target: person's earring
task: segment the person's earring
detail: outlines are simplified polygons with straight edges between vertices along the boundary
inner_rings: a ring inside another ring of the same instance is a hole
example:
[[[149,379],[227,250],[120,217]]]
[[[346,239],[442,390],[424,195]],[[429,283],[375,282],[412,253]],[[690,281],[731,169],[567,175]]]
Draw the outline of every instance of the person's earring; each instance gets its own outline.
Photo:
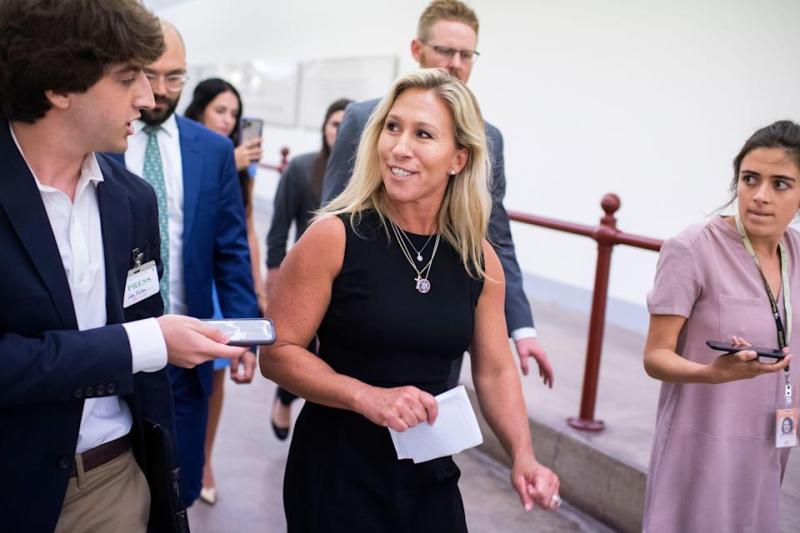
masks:
[[[456,176],[457,173],[452,169],[450,169],[448,173],[449,177],[453,177]]]

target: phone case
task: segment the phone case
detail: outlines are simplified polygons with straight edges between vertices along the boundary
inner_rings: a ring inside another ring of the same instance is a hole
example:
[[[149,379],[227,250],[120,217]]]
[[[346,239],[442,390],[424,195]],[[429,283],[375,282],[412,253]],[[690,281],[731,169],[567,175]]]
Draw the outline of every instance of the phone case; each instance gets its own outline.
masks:
[[[232,346],[246,346],[269,345],[274,343],[276,339],[274,325],[270,319],[255,318],[253,319],[235,319],[203,320],[208,324],[213,326],[220,330],[227,335],[230,340],[228,344]]]
[[[705,342],[711,349],[727,352],[736,352],[744,350],[748,350],[755,351],[759,357],[767,357],[775,359],[783,359],[785,355],[782,350],[776,349],[752,346],[748,347],[742,347],[736,346],[729,342],[710,340]]]
[[[262,136],[263,130],[263,122],[261,119],[251,118],[242,118],[241,123],[240,142],[243,143]]]

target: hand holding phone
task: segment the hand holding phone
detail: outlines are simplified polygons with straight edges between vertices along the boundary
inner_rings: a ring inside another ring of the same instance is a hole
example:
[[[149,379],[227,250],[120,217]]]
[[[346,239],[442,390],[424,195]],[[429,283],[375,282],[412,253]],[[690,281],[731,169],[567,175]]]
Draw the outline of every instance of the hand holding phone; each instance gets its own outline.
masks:
[[[261,141],[263,126],[263,120],[255,118],[242,118],[240,123],[239,136],[239,145],[235,147],[234,153],[237,170],[242,171],[246,169],[252,164],[260,161],[262,156]],[[255,175],[255,171],[250,171],[251,177]]]
[[[203,322],[216,328],[223,332],[229,339],[228,344],[232,346],[244,346],[244,347],[273,344],[276,339],[274,326],[272,321],[268,319],[232,319],[210,320],[203,320]]]
[[[742,338],[734,336],[731,342],[710,340],[706,343],[711,349],[727,352],[704,366],[706,370],[703,382],[716,384],[745,379],[751,379],[766,374],[786,370],[793,356],[780,350],[752,346]]]
[[[261,138],[263,129],[263,119],[243,117],[240,124],[239,143],[246,144],[250,141]]]
[[[713,340],[707,340],[706,343],[712,349],[730,353],[735,353],[741,351],[755,351],[759,358],[759,362],[764,362],[773,363],[784,358],[787,355],[780,349],[767,348],[745,345],[739,345],[729,342]],[[767,361],[761,361],[761,357],[771,359]]]

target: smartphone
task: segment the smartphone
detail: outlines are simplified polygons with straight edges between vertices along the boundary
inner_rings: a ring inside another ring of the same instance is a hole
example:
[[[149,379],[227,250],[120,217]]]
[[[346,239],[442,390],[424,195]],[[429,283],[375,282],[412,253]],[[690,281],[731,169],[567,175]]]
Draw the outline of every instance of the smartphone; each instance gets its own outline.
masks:
[[[202,321],[222,331],[230,340],[228,344],[234,346],[246,346],[269,345],[275,343],[276,337],[273,322],[268,319],[255,318],[251,319],[218,319],[204,320]]]
[[[786,354],[784,354],[782,350],[778,349],[766,348],[753,346],[745,347],[737,346],[729,342],[711,340],[706,341],[706,343],[711,349],[727,352],[736,352],[746,350],[755,351],[759,357],[759,362],[764,362],[773,363],[784,358]],[[761,361],[761,357],[771,359],[768,361]]]
[[[242,144],[254,139],[262,137],[263,127],[263,120],[258,118],[253,118],[243,117],[240,122],[239,141]]]

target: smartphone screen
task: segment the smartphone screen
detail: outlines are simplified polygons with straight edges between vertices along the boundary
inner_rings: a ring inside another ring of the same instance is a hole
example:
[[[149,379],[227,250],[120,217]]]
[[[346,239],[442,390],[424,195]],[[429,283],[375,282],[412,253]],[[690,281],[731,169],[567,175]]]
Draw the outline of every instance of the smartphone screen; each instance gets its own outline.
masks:
[[[276,339],[274,327],[272,321],[268,319],[224,319],[220,320],[204,320],[204,322],[222,331],[230,340],[228,344],[235,346],[245,346],[268,345],[274,343]]]

